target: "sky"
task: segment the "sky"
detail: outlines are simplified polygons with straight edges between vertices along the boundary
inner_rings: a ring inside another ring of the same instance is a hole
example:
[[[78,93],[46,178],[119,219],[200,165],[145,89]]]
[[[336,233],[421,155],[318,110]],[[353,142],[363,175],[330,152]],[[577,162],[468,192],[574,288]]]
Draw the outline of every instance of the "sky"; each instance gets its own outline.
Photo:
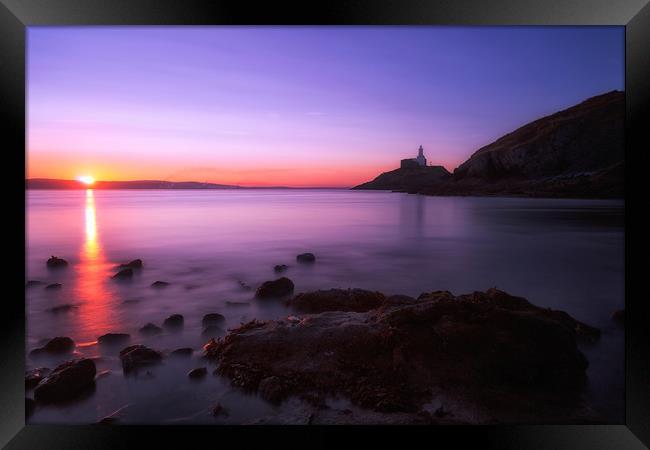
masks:
[[[430,163],[453,170],[475,151],[520,126],[604,92],[624,89],[624,27],[234,27],[212,26],[207,27],[28,27],[27,41],[27,178],[74,179],[85,174],[99,180],[135,180],[202,181],[247,186],[348,187],[370,180],[383,171],[398,168],[400,159],[415,157],[421,144]]]

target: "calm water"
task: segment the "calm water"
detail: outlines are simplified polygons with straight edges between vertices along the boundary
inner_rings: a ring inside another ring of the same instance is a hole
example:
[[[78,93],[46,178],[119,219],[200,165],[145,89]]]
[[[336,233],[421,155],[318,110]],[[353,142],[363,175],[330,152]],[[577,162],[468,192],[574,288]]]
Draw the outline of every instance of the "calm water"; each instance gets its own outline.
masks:
[[[589,404],[610,422],[623,422],[623,331],[610,322],[611,311],[624,307],[623,201],[429,197],[384,192],[325,190],[144,191],[29,191],[27,197],[27,279],[63,283],[59,291],[45,291],[42,286],[27,289],[27,350],[54,336],[69,336],[76,341],[78,354],[97,358],[98,371],[109,371],[97,380],[95,394],[67,406],[38,407],[31,422],[94,422],[121,408],[120,416],[125,423],[249,423],[282,412],[255,396],[240,393],[218,377],[209,376],[202,382],[190,382],[185,375],[189,369],[206,365],[197,358],[205,338],[201,337],[201,317],[210,311],[225,314],[229,328],[252,318],[279,318],[291,313],[282,304],[258,304],[240,282],[254,289],[263,281],[276,278],[272,266],[286,263],[297,292],[330,287],[357,287],[416,296],[423,292],[444,289],[459,294],[496,287],[540,305],[566,311],[579,320],[603,329],[602,341],[583,350],[590,360],[588,398]],[[130,332],[132,340],[164,351],[186,346],[198,350],[192,360],[169,360],[152,370],[152,377],[123,377],[116,351],[97,347],[95,339],[106,332]],[[185,330],[142,339],[136,331],[149,321],[158,325],[174,312],[185,315]],[[118,264],[140,257],[146,267],[129,283],[118,283],[110,279]],[[67,259],[71,266],[62,271],[48,272],[45,262],[51,254]],[[313,251],[318,261],[312,266],[296,265],[295,254]],[[27,357],[27,367],[53,367],[61,360]],[[217,400],[229,410],[229,416],[215,419],[207,411]],[[55,314],[46,310],[65,303],[79,306],[70,312]],[[172,283],[166,290],[156,290],[148,287],[156,279]],[[226,302],[248,302],[249,306],[231,307]]]

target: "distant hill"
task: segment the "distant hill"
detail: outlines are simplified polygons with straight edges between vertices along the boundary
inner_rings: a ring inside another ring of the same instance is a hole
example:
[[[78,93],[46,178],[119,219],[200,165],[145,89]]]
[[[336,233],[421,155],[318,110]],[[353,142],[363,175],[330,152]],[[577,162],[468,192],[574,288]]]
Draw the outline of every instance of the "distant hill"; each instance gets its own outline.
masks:
[[[194,182],[190,181],[186,182],[174,182],[154,180],[136,180],[134,181],[97,181],[92,185],[92,189],[239,189],[239,186]],[[26,189],[86,189],[90,187],[77,180],[64,180],[52,179],[37,178],[26,180]]]
[[[422,179],[416,169],[399,169],[381,175],[372,181],[358,186],[353,189],[386,189],[433,195],[503,195],[561,197],[623,197],[624,129],[625,103],[624,91],[612,91],[586,100],[577,105],[531,122],[477,150],[447,178],[431,179]]]

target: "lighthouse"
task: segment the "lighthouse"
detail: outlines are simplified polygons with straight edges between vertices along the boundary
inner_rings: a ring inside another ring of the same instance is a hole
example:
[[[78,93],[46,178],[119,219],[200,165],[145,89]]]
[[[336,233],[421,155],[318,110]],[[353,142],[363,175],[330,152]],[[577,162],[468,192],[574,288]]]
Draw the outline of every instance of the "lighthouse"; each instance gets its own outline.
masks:
[[[415,159],[420,166],[426,166],[426,159],[423,153],[423,149],[422,145],[420,145],[418,151],[418,155]]]

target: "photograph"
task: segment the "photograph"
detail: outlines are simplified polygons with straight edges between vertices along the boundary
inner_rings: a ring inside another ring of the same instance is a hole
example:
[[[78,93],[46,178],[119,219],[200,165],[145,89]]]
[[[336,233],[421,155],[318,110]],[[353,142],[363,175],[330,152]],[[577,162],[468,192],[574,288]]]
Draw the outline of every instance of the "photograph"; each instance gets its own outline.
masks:
[[[25,409],[27,424],[178,425],[626,425],[625,255],[626,33],[625,26],[260,26],[220,25],[98,26],[30,25],[25,28]]]

